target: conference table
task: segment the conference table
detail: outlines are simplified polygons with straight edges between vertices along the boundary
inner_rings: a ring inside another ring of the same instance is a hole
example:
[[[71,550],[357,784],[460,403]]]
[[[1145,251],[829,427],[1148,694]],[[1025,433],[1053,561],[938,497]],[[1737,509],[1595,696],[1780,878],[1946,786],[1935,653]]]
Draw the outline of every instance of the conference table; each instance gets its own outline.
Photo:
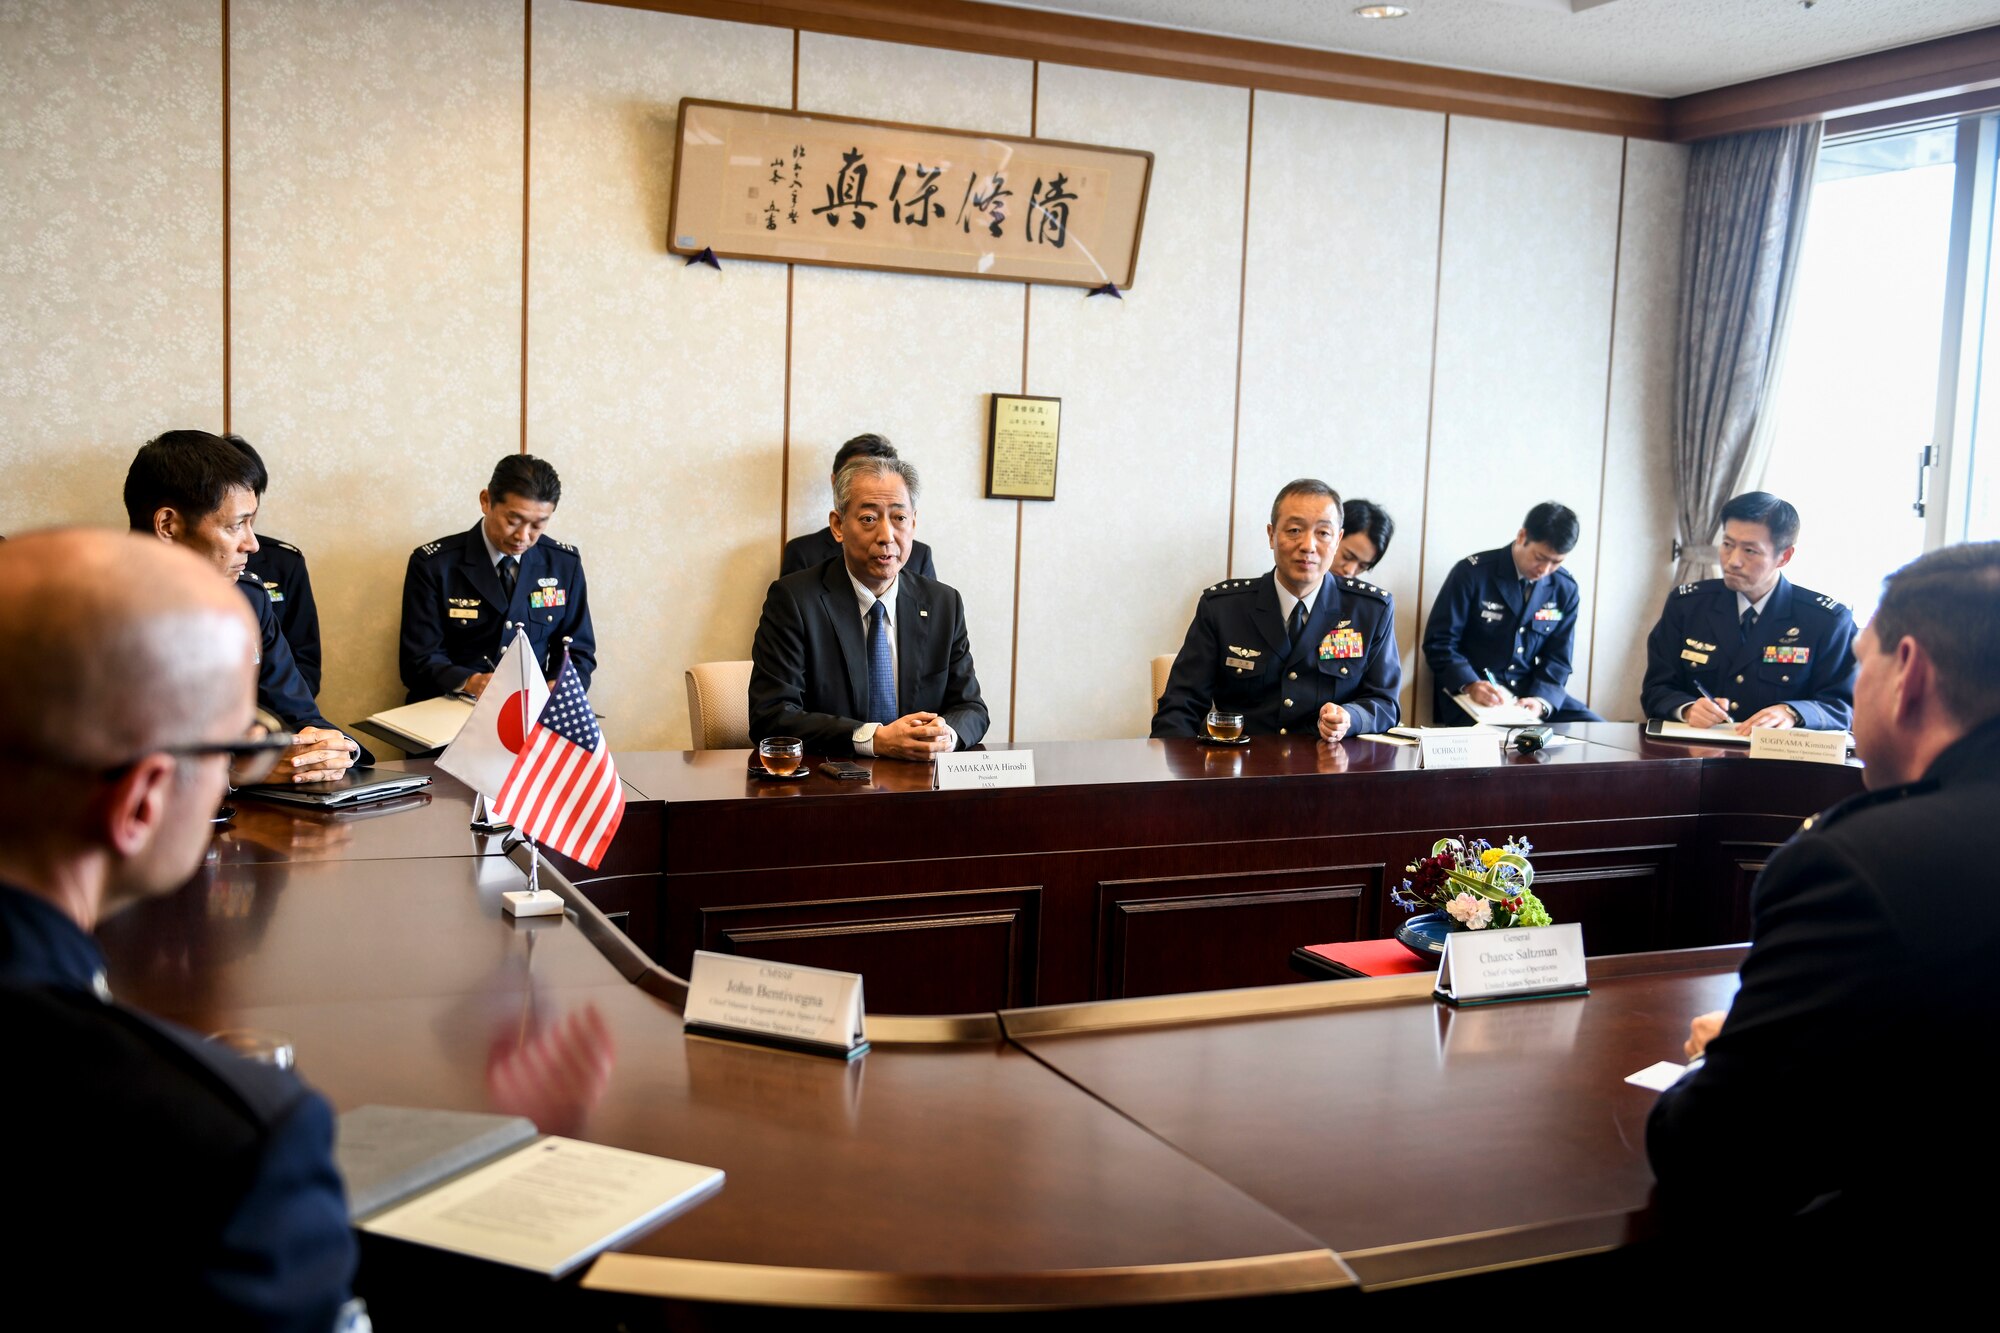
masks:
[[[1024,792],[931,792],[915,767],[878,762],[867,785],[763,784],[745,776],[746,753],[619,756],[635,835],[596,876],[544,859],[538,877],[565,897],[565,916],[515,921],[499,896],[524,884],[531,850],[469,829],[471,795],[441,772],[423,793],[341,815],[242,800],[192,883],[104,923],[110,983],[121,999],[204,1031],[250,1026],[288,1034],[303,1074],[344,1110],[370,1103],[531,1113],[546,1130],[725,1169],[721,1193],[608,1253],[563,1283],[381,1240],[365,1243],[362,1288],[381,1312],[431,1319],[480,1307],[560,1318],[566,1327],[652,1327],[749,1305],[843,1310],[1031,1310],[1190,1301],[1289,1301],[1325,1310],[1488,1280],[1465,1276],[1618,1249],[1650,1232],[1643,1123],[1653,1098],[1623,1076],[1679,1052],[1689,1016],[1728,1004],[1740,945],[1598,953],[1589,996],[1457,1011],[1434,1002],[1428,975],[1211,989],[1199,964],[1177,992],[897,1014],[867,974],[871,1052],[849,1063],[688,1036],[680,1028],[685,971],[662,956],[675,916],[709,900],[681,898],[678,878],[731,874],[797,889],[805,912],[839,879],[858,903],[910,893],[920,870],[815,861],[822,824],[935,802],[940,812],[924,853],[946,861],[1081,860],[1080,876],[1140,881],[1253,810],[1330,809],[1284,856],[1247,858],[1211,899],[1246,891],[1309,907],[1265,916],[1265,972],[1283,980],[1290,952],[1329,920],[1378,927],[1366,894],[1291,893],[1327,878],[1285,869],[1286,861],[1354,867],[1341,838],[1403,843],[1433,809],[1452,808],[1465,832],[1544,828],[1557,848],[1603,846],[1649,822],[1683,820],[1660,863],[1709,838],[1721,856],[1743,859],[1791,817],[1774,806],[1859,785],[1856,769],[1749,761],[1592,728],[1564,749],[1492,769],[1423,773],[1393,746],[1249,747],[1219,774],[1192,744],[1148,742],[1036,746],[1037,769],[1103,844],[1150,827],[1158,845],[1131,844],[1132,871],[1110,876],[1114,848],[1041,851],[1079,829]],[[603,1016],[616,1052],[603,1093],[522,1101],[512,1062],[589,1007]],[[1395,827],[1356,832],[1340,783],[1360,777],[1393,796]],[[1700,924],[1727,923],[1734,878],[1701,901]],[[1578,802],[1584,831],[1565,842],[1557,799]],[[1626,874],[1664,915],[1681,900]],[[1621,814],[1618,794],[1673,811]],[[685,829],[673,804],[707,805]],[[1501,1132],[1529,1150],[1494,1151]],[[1003,915],[986,903],[948,913]]]

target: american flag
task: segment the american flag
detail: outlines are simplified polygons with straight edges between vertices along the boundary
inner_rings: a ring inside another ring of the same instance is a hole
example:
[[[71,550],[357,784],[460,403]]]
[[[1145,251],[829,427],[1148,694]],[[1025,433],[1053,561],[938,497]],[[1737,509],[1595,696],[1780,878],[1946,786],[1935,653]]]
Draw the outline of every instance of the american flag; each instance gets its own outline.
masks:
[[[624,810],[623,787],[578,677],[566,653],[559,677],[537,722],[525,740],[494,801],[494,812],[537,841],[595,870],[621,823]]]

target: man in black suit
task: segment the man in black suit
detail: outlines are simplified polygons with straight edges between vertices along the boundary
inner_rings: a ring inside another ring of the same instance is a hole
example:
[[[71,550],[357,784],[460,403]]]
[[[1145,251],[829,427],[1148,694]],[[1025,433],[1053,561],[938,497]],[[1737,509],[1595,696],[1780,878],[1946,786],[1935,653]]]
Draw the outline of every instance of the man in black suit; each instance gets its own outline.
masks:
[[[837,473],[830,525],[843,557],[782,577],[770,586],[754,644],[749,706],[752,739],[781,735],[800,737],[811,753],[920,760],[978,743],[989,724],[969,648],[962,599],[956,590],[904,568],[914,542],[916,471],[905,461],[863,455],[852,459]]]
[[[820,566],[840,556],[841,546],[830,524],[788,541],[782,555],[780,577]],[[891,460],[899,458],[896,449],[886,438],[878,434],[869,433],[856,436],[843,444],[834,457],[832,475],[836,479],[844,466],[855,457],[870,457]],[[930,579],[937,579],[930,547],[920,541],[913,541],[905,567],[908,572]]]
[[[1822,1261],[1896,1264],[1899,1248],[1947,1272],[1942,1253],[1983,1246],[1984,1225],[1967,1230],[1951,1220],[1985,1204],[2000,1172],[1977,1141],[1992,1108],[1979,1072],[2000,1018],[1992,961],[2000,955],[2000,914],[1993,907],[1991,823],[2000,807],[2000,542],[1933,551],[1890,576],[1874,619],[1856,641],[1860,661],[1852,727],[1870,790],[1815,817],[1772,858],[1753,889],[1753,934],[1731,1008],[1695,1020],[1686,1053],[1700,1062],[1659,1099],[1647,1126],[1662,1218],[1710,1255],[1727,1260],[1733,1240],[1756,1238],[1738,1252],[1745,1267],[1761,1266],[1776,1247],[1804,1246]],[[1821,1277],[1789,1265],[1782,1270],[1800,1279],[1785,1290],[1811,1289]],[[1936,1152],[1900,1147],[1913,1138]]]
[[[7,1034],[7,1094],[0,1098],[0,1138],[14,1146],[0,1237],[14,1270],[55,1304],[28,1322],[102,1328],[334,1329],[345,1313],[357,1253],[332,1152],[333,1122],[328,1104],[289,1073],[245,1060],[114,1000],[91,931],[109,913],[180,886],[200,867],[227,781],[251,781],[279,757],[253,730],[260,631],[242,596],[197,557],[164,543],[100,531],[21,536],[0,549],[0,678],[8,682],[0,709],[0,1030]]]

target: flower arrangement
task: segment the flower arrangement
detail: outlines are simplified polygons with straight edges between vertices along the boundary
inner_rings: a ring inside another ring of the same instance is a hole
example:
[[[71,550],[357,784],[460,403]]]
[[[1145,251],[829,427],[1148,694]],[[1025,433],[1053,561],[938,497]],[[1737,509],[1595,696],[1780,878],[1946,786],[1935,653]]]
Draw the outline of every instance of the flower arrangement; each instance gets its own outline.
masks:
[[[1485,839],[1450,837],[1435,842],[1430,854],[1405,867],[1406,878],[1399,889],[1392,890],[1392,899],[1406,911],[1433,910],[1445,912],[1456,927],[1470,930],[1551,925],[1552,919],[1541,901],[1530,891],[1535,873],[1527,855],[1534,849],[1525,838],[1511,838],[1498,848]]]

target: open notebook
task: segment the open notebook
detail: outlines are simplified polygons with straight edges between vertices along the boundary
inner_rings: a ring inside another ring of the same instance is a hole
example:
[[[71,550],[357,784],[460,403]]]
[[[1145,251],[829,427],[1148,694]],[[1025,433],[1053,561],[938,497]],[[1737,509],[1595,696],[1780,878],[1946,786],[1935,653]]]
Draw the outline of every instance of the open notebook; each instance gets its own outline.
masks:
[[[1651,739],[1708,745],[1750,746],[1751,736],[1736,734],[1736,723],[1730,722],[1707,728],[1695,726],[1674,720],[1657,718],[1646,721],[1646,734]],[[1852,750],[1854,743],[1851,733],[1844,733],[1847,747]]]

